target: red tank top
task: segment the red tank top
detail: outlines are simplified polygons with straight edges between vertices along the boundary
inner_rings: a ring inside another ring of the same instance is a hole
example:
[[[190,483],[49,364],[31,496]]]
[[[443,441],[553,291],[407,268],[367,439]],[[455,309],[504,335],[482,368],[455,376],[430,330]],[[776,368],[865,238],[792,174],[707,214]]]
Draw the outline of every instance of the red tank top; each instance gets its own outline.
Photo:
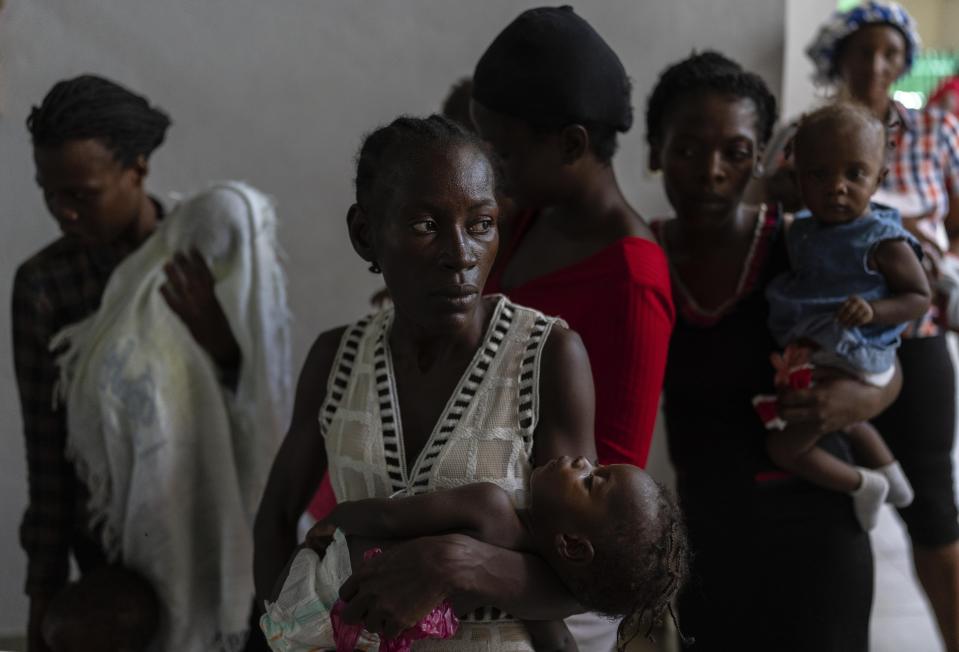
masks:
[[[516,303],[537,309],[546,314],[561,317],[581,336],[591,363],[596,395],[596,444],[600,463],[628,463],[644,467],[647,460],[660,397],[670,335],[674,321],[668,265],[662,249],[654,242],[636,237],[623,238],[581,261],[534,279],[515,288],[505,289],[501,287],[501,275],[535,218],[534,212],[518,215],[514,235],[502,251],[485,289],[486,293],[503,293]]]

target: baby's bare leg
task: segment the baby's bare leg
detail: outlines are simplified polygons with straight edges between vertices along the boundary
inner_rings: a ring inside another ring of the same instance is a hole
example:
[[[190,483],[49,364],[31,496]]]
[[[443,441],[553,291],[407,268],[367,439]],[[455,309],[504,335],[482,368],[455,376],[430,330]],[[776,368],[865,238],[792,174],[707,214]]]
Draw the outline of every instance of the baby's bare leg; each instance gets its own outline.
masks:
[[[817,446],[820,435],[811,429],[801,426],[790,426],[782,431],[769,433],[766,442],[767,452],[772,461],[782,469],[789,471],[814,484],[831,490],[851,493],[861,485],[861,475],[856,468]]]
[[[855,515],[864,529],[868,531],[875,527],[880,509],[889,492],[890,483],[882,473],[846,463],[825,450],[816,446],[820,435],[803,427],[791,426],[780,432],[770,434],[767,438],[767,450],[772,460],[779,466],[814,484],[824,488],[847,493],[852,496]]]
[[[845,432],[858,461],[868,468],[875,469],[893,463],[895,459],[891,451],[885,443],[877,429],[867,422],[861,422],[846,428]]]

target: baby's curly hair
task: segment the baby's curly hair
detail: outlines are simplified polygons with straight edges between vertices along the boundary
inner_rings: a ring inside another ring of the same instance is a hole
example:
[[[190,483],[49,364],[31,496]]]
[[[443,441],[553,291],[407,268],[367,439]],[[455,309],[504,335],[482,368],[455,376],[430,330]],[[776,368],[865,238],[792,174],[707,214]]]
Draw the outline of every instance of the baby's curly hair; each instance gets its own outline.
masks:
[[[792,158],[797,159],[797,152],[806,141],[812,139],[812,134],[818,129],[828,127],[827,136],[835,138],[843,127],[852,128],[871,133],[877,140],[878,145],[876,155],[881,163],[890,145],[890,137],[887,125],[876,117],[868,108],[861,104],[849,101],[837,101],[822,106],[815,110],[802,116],[790,145]]]
[[[637,510],[626,516],[636,516],[615,521],[607,530],[601,540],[593,542],[594,556],[589,572],[569,579],[570,589],[585,608],[613,618],[622,618],[617,637],[617,649],[621,650],[636,636],[644,623],[648,623],[647,638],[668,612],[672,615],[671,603],[686,580],[689,572],[689,547],[684,520],[679,506],[669,491],[660,483],[656,481],[655,516],[651,521],[647,512]]]

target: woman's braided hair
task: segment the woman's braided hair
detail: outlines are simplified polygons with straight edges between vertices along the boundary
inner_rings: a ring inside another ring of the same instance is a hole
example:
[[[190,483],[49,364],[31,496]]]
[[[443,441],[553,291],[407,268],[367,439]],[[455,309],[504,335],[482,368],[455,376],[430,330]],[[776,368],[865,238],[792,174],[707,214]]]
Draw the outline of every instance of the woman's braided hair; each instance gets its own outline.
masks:
[[[746,71],[736,62],[715,51],[705,51],[700,53],[694,53],[687,58],[668,67],[661,75],[648,99],[646,117],[646,137],[649,144],[654,147],[662,141],[663,131],[670,109],[678,98],[705,91],[751,100],[755,105],[758,117],[757,132],[759,143],[763,146],[769,139],[778,116],[776,100],[763,80],[756,74]]]
[[[56,147],[72,140],[96,139],[104,144],[124,167],[130,167],[141,155],[146,159],[163,141],[171,121],[165,112],[151,105],[147,99],[109,80],[93,75],[84,75],[59,82],[47,93],[40,105],[33,107],[26,122],[34,147]]]
[[[385,126],[375,130],[364,139],[357,158],[355,183],[357,204],[368,211],[377,202],[383,201],[391,186],[389,182],[407,165],[414,152],[432,147],[449,147],[463,145],[475,147],[491,160],[491,168],[495,171],[490,150],[480,138],[449,118],[434,114],[426,118],[402,116]]]

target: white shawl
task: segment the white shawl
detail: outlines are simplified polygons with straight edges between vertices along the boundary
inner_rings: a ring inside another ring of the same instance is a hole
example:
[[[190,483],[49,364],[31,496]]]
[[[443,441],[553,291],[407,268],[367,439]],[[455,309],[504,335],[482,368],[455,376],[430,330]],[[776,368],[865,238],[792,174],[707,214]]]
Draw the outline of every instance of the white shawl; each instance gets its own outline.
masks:
[[[90,511],[108,554],[149,578],[164,605],[160,635],[152,651],[198,652],[239,650],[245,641],[252,598],[253,517],[290,412],[290,339],[285,283],[275,239],[275,212],[270,199],[244,183],[222,182],[178,205],[161,223],[154,234],[116,268],[106,287],[100,308],[94,315],[61,331],[51,342],[62,373],[58,396],[66,402],[68,425],[67,452],[91,494]],[[214,363],[164,301],[158,288],[166,281],[163,266],[175,252],[198,248],[216,279],[215,290],[243,355],[236,394],[221,386]]]

